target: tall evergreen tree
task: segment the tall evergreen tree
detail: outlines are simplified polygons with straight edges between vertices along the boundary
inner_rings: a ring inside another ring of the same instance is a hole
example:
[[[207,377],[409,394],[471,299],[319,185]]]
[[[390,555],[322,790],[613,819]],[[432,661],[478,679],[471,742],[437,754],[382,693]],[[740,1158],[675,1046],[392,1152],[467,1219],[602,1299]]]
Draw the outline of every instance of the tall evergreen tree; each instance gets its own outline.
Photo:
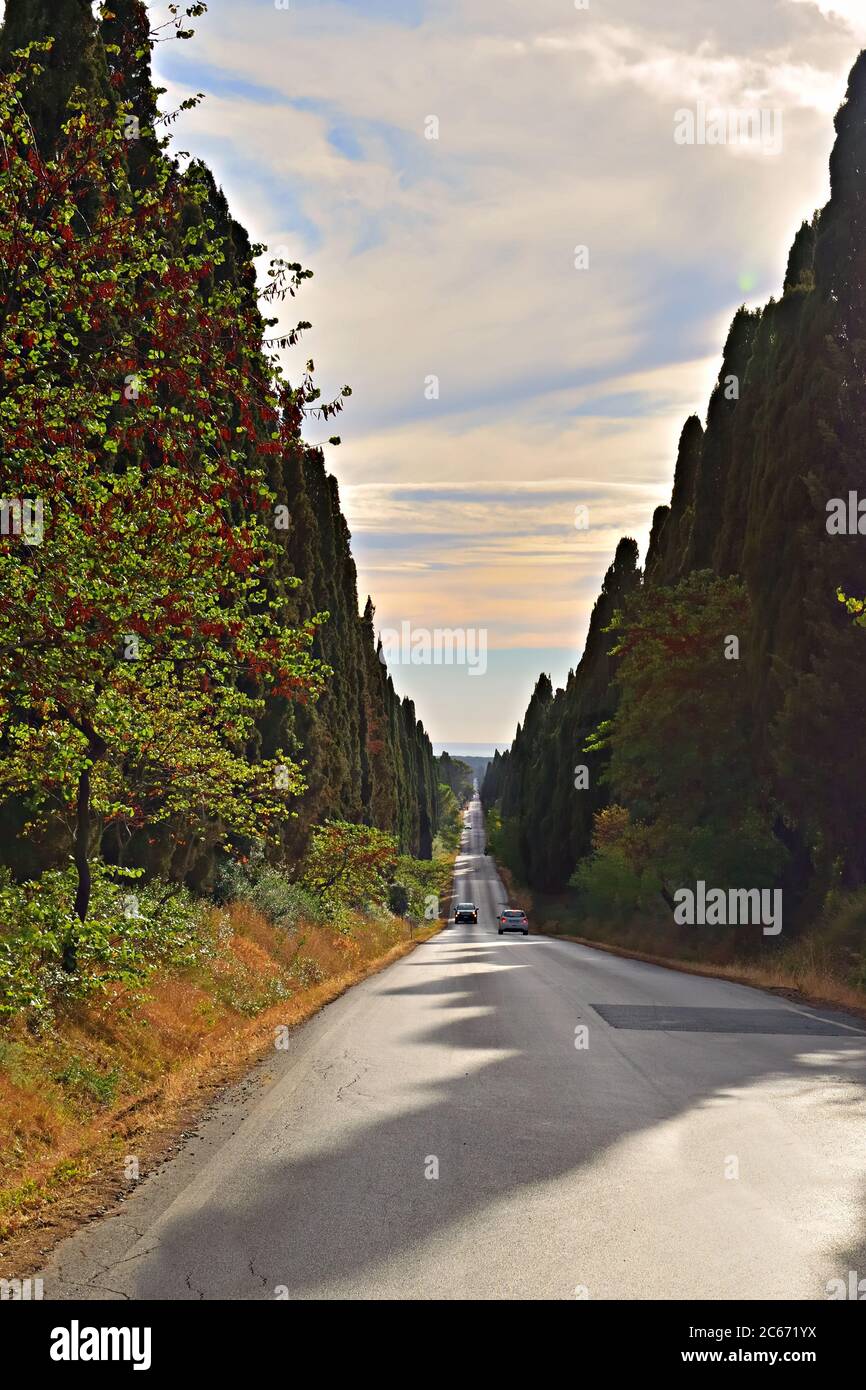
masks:
[[[113,106],[107,63],[90,0],[6,0],[3,24],[0,30],[0,67],[9,68],[14,53],[35,42],[51,41],[50,51],[39,59],[44,71],[27,86],[26,107],[39,149],[46,158],[53,152],[60,137],[60,129],[67,116],[69,99],[75,89],[81,87],[94,99]]]

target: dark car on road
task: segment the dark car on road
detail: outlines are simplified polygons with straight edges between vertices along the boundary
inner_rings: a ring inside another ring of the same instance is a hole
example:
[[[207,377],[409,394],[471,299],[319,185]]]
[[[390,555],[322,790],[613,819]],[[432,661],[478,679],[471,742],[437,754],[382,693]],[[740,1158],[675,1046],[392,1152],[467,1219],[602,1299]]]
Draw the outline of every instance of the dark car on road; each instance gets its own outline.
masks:
[[[521,931],[525,936],[529,934],[528,920],[525,911],[518,909],[503,909],[500,913],[498,919],[498,933],[502,934],[509,931]]]
[[[454,920],[456,924],[462,922],[468,922],[477,923],[478,917],[476,904],[469,902],[463,902],[456,905]]]

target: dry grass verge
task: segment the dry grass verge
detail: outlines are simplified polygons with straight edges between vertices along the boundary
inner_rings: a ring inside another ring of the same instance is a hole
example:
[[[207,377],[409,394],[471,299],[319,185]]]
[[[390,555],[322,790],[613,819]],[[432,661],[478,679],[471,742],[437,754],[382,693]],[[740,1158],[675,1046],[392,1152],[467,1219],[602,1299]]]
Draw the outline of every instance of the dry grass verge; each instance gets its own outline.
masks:
[[[206,921],[215,943],[209,962],[192,970],[155,977],[143,995],[113,985],[107,994],[58,1017],[52,1029],[34,1038],[22,1023],[5,1030],[0,1041],[0,1277],[24,1277],[60,1238],[131,1190],[128,1161],[134,1154],[141,1176],[166,1157],[214,1096],[272,1048],[277,1025],[297,1026],[360,980],[390,964],[441,929],[438,921],[413,930],[398,919],[359,919],[349,935],[321,926],[289,936],[248,904],[235,903],[225,911],[212,910]]]

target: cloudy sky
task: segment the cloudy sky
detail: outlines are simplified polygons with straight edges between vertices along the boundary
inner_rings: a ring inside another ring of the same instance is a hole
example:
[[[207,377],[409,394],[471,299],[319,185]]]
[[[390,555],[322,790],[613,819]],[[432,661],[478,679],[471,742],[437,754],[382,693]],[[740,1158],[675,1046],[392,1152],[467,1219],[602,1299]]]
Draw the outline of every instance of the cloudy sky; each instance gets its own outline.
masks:
[[[355,393],[339,426],[343,446],[328,451],[351,526],[362,600],[371,592],[383,628],[482,630],[488,645],[486,674],[472,676],[466,667],[395,665],[396,686],[413,697],[433,739],[450,743],[509,741],[540,670],[560,684],[579,657],[590,609],[619,536],[631,533],[644,549],[653,507],[669,497],[676,440],[687,413],[704,413],[728,323],[738,303],[756,304],[779,291],[792,233],[827,197],[832,118],[866,30],[866,0],[487,0],[289,0],[212,0],[194,42],[160,45],[156,67],[170,102],[196,90],[207,100],[177,126],[177,145],[207,159],[251,235],[315,271],[293,308],[314,325],[290,369],[312,355],[326,396],[348,381]],[[682,112],[766,112],[765,135],[713,144],[678,144],[673,135]]]

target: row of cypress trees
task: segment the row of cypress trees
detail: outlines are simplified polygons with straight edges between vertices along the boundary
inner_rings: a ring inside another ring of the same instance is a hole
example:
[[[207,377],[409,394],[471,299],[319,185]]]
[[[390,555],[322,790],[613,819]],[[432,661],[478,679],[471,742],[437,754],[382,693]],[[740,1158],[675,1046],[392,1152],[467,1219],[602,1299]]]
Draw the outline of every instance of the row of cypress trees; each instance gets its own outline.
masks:
[[[320,700],[308,706],[272,699],[247,755],[252,759],[271,756],[279,748],[293,748],[304,767],[308,790],[297,799],[295,818],[286,822],[282,848],[288,863],[301,857],[311,825],[330,818],[372,825],[396,835],[402,852],[429,858],[437,823],[437,783],[432,746],[410,700],[399,697],[377,651],[371,600],[359,614],[356,571],[336,480],[327,472],[321,448],[308,445],[301,436],[305,405],[317,395],[307,384],[289,396],[285,407],[291,428],[281,454],[266,461],[268,483],[288,521],[279,533],[283,552],[271,579],[294,627],[326,611],[329,617],[317,630],[313,651],[333,670]],[[73,90],[81,88],[103,105],[109,120],[123,101],[138,119],[141,136],[129,142],[128,163],[132,180],[146,185],[158,160],[170,159],[155,131],[159,94],[151,78],[152,25],[144,0],[110,0],[96,14],[89,0],[7,0],[0,40],[0,64],[33,41],[54,40],[41,77],[27,93],[27,109],[38,147],[45,155],[55,147]],[[205,208],[230,250],[218,272],[246,289],[250,304],[258,304],[252,243],[245,229],[232,218],[226,199],[207,170],[201,170],[209,183],[209,205]],[[212,855],[194,864],[178,860],[170,832],[142,835],[127,859],[202,883],[210,877]],[[11,800],[0,809],[5,859],[17,873],[32,872],[50,851],[25,844],[14,833],[27,809]],[[168,35],[185,37],[182,18],[168,28]],[[186,11],[194,17],[204,7],[192,5]],[[200,208],[190,206],[189,217],[202,216]]]
[[[558,891],[592,850],[593,816],[617,795],[604,778],[611,752],[592,730],[617,727],[617,660],[609,654],[648,591],[670,591],[670,605],[689,591],[688,577],[739,578],[752,615],[738,660],[745,688],[745,725],[753,786],[801,896],[866,883],[866,698],[864,694],[864,633],[851,618],[866,590],[866,539],[856,525],[843,535],[828,521],[836,501],[866,490],[866,57],[862,52],[851,71],[845,100],[836,117],[829,201],[793,239],[782,295],[759,310],[740,309],[733,319],[705,423],[692,416],[681,433],[670,505],[656,509],[643,574],[634,540],[622,539],[595,606],[583,656],[562,690],[553,691],[547,675],[540,677],[510,751],[493,759],[482,795],[516,826],[521,871],[531,884]],[[698,731],[684,724],[677,738],[682,747],[698,743]],[[725,677],[718,666],[707,664],[706,689]],[[605,630],[616,610],[625,615],[617,636]],[[588,786],[577,789],[574,769],[588,766]],[[722,725],[713,731],[722,750],[729,731]],[[677,757],[676,749],[658,750],[659,757]]]

